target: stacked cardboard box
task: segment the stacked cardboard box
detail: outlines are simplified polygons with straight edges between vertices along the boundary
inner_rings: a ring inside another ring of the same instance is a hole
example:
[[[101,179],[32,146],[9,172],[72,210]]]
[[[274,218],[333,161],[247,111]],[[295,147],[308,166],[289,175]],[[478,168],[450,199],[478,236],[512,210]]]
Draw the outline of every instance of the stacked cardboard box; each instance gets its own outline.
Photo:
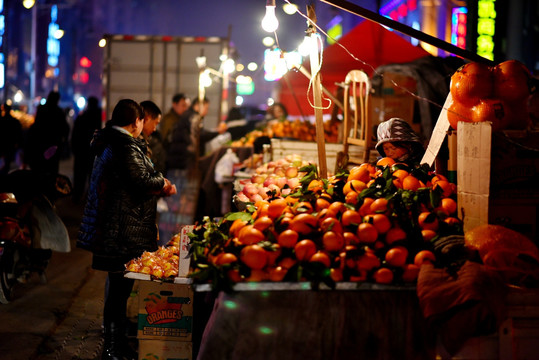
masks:
[[[538,241],[537,223],[539,219],[538,207],[539,203],[539,189],[537,185],[539,178],[539,133],[530,131],[508,131],[493,133],[489,122],[473,123],[459,122],[457,134],[457,165],[458,203],[464,222],[464,231],[483,224],[499,224],[520,232],[527,236],[534,241]]]
[[[138,330],[137,337],[139,341],[139,359],[181,359],[192,360],[193,300],[193,290],[191,285],[151,281],[140,281],[139,288]]]

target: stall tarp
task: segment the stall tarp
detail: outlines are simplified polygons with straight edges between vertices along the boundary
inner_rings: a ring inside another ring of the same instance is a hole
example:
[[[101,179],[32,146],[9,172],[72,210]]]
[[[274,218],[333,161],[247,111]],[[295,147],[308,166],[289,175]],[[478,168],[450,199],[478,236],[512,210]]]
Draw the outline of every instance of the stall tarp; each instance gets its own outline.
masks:
[[[322,57],[321,83],[330,93],[335,94],[337,90],[337,83],[343,82],[348,72],[355,69],[361,69],[371,76],[376,68],[382,65],[394,63],[405,63],[429,55],[425,50],[412,44],[397,34],[374,22],[365,20],[340,39],[338,44],[334,44],[324,49]],[[314,110],[309,104],[308,95],[309,79],[303,74],[296,70],[290,70],[280,81],[280,102],[286,106],[289,115],[296,116],[301,115],[310,116],[314,114]],[[309,60],[303,63],[310,71]],[[331,108],[324,111],[324,113],[331,113]],[[322,106],[327,106],[328,102],[324,100]],[[312,104],[312,90],[309,96]]]

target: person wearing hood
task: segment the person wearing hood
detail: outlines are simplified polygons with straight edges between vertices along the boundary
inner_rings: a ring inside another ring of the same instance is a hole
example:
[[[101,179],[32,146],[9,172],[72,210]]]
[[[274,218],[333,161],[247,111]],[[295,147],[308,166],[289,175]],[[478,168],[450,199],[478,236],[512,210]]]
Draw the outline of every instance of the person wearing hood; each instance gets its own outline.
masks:
[[[411,127],[407,122],[399,118],[392,118],[381,123],[377,128],[377,137],[378,141],[375,147],[379,154],[383,157],[387,157],[391,158],[397,162],[405,163],[409,165],[415,165],[419,164],[425,152],[425,149],[419,136]]]
[[[169,196],[176,192],[175,187],[159,172],[155,170],[151,161],[147,156],[146,142],[138,138],[142,131],[144,122],[144,112],[138,103],[129,99],[122,99],[114,108],[111,119],[104,128],[96,132],[91,144],[95,159],[90,181],[87,199],[77,240],[77,246],[92,252],[92,268],[108,272],[103,311],[104,341],[102,359],[137,359],[136,351],[129,346],[125,333],[127,302],[132,290],[134,280],[124,277],[125,264],[132,259],[141,256],[144,251],[157,251],[156,201],[159,196]]]

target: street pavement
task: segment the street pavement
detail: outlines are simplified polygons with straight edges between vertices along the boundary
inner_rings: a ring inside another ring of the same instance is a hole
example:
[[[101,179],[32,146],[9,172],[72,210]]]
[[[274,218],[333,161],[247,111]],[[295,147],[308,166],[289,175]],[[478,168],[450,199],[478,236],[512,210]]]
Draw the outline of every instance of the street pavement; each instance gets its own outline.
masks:
[[[80,223],[83,206],[72,202],[70,197],[57,200],[56,206],[57,212],[67,227],[71,241],[71,252],[67,253],[54,252],[46,272],[48,282],[41,284],[37,274],[17,289],[14,300],[8,304],[0,304],[0,359],[62,360],[67,359],[99,359],[102,347],[102,316],[104,285],[107,273],[91,270],[91,253],[75,247],[75,239]],[[62,162],[61,173],[71,176],[72,159]],[[129,304],[130,316],[136,315],[136,298],[132,298]]]

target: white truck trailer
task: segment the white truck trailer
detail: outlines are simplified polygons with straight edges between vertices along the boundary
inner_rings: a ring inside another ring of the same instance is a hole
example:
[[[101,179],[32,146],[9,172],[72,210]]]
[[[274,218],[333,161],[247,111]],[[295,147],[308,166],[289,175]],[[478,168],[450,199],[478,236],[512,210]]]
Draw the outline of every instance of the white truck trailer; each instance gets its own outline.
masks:
[[[228,55],[229,50],[228,46],[229,42],[225,37],[184,37],[162,36],[126,35],[105,35],[106,43],[103,68],[103,107],[109,120],[115,104],[121,99],[129,98],[139,102],[146,100],[152,100],[159,106],[164,114],[170,109],[173,95],[181,92],[191,99],[198,97],[199,75],[199,69],[195,58],[202,56],[206,57],[206,66],[215,70],[219,70],[221,62],[220,55]],[[206,96],[210,101],[210,110],[204,121],[206,127],[211,128],[215,127],[219,121],[225,118],[228,111],[228,83],[221,78],[214,76],[213,84],[206,89]]]

